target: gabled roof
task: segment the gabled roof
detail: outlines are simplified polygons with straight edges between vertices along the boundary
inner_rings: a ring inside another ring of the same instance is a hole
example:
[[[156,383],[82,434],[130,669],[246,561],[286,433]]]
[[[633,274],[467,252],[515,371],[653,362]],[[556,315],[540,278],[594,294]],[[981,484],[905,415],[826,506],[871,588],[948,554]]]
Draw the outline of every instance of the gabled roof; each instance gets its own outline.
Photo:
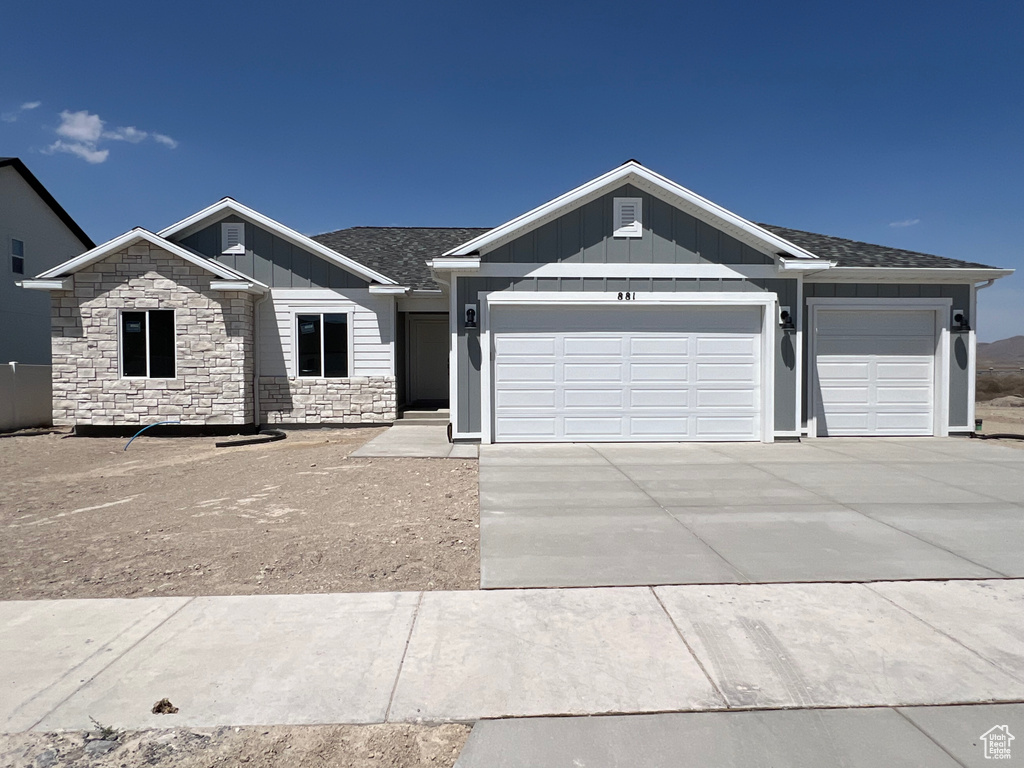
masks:
[[[416,290],[437,290],[439,286],[434,282],[426,262],[446,251],[489,231],[485,228],[380,227],[355,227],[312,236],[313,239],[332,249],[341,252],[381,273],[393,278],[400,284]]]
[[[396,284],[395,280],[304,235],[260,213],[229,197],[225,197],[216,203],[158,232],[161,237],[182,239],[231,214],[235,215],[276,235],[298,247],[311,252],[369,281],[384,284]]]
[[[43,280],[68,276],[129,246],[140,241],[144,241],[173,254],[188,262],[200,267],[222,279],[250,283],[265,289],[266,285],[244,274],[216,261],[209,259],[167,239],[141,228],[135,228],[103,244],[38,275],[35,280]]]
[[[758,224],[763,228],[773,232],[820,257],[837,261],[839,267],[908,268],[941,269],[952,268],[975,269],[995,269],[986,265],[917,252],[824,235],[767,224]]]
[[[0,167],[10,167],[17,171],[43,201],[82,244],[85,249],[95,248],[95,244],[84,231],[56,200],[19,158],[13,157],[0,157]]]
[[[708,223],[756,249],[775,256],[781,252],[790,257],[816,259],[814,254],[768,230],[733,213],[641,165],[633,159],[618,167],[496,228],[444,253],[443,256],[458,257],[485,252],[522,235],[625,184],[631,184]]]

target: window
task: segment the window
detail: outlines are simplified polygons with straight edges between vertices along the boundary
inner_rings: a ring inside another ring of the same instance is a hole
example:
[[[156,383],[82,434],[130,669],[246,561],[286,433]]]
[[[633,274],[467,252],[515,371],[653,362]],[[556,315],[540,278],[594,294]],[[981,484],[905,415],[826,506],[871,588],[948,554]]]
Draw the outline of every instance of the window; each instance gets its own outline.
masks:
[[[614,237],[635,238],[642,237],[642,198],[614,198]]]
[[[222,223],[221,229],[222,239],[222,254],[245,254],[246,250],[245,243],[245,225],[242,221],[232,223]]]
[[[11,243],[11,254],[12,258],[11,263],[12,272],[16,274],[24,274],[24,241],[12,238]]]
[[[348,314],[335,314],[296,314],[298,377],[324,377],[335,378],[348,376]]]
[[[121,313],[121,364],[123,377],[156,378],[175,378],[175,335],[173,310],[149,310],[147,311],[125,311]]]

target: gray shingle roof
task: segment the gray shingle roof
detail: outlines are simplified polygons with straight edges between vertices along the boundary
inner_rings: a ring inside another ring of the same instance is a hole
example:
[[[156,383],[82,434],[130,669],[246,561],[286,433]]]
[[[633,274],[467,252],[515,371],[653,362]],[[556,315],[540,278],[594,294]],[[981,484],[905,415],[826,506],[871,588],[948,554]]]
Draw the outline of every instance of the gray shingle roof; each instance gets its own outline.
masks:
[[[930,268],[992,268],[985,265],[922,253],[824,235],[767,224],[757,224],[821,258],[837,261],[839,267]]]
[[[372,227],[354,227],[313,236],[312,239],[370,268],[414,289],[438,289],[425,262],[490,230],[485,228]]]
[[[354,227],[312,236],[318,242],[413,289],[437,289],[425,262],[488,231],[484,228],[372,227]],[[992,268],[985,265],[765,224],[758,224],[764,228],[824,259],[835,260],[842,267],[935,268]]]

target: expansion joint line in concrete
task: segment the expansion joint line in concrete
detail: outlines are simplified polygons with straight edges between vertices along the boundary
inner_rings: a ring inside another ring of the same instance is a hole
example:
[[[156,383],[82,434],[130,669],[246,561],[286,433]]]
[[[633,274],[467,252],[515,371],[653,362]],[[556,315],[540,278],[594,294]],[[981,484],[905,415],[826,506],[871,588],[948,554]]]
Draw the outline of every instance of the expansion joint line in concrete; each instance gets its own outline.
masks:
[[[951,760],[964,768],[971,768],[959,760],[944,746],[937,741],[929,734],[925,731],[915,722],[904,714],[899,707],[892,707],[891,709],[934,744],[943,752],[948,755]]]
[[[654,587],[648,587],[652,595],[672,625],[678,636],[713,689],[721,700],[725,707],[730,707],[730,703],[701,660],[690,645],[674,618],[664,604]]]
[[[133,643],[118,654],[100,669],[82,682],[70,693],[32,724],[27,730],[31,731],[38,727],[43,721],[67,702],[91,682],[101,675],[120,659],[144,641],[195,600],[193,595]],[[61,679],[65,679],[97,656],[112,645],[117,639],[145,620],[144,616],[99,648],[93,653],[66,673]],[[27,704],[36,699],[59,682],[57,682],[37,694]]]
[[[1020,682],[1024,682],[1024,678],[1003,667],[977,650],[967,645],[963,642],[919,616],[909,609],[901,605],[876,589],[869,582],[860,585],[883,599],[912,618],[961,647],[1002,673]]]
[[[684,523],[670,513],[667,508],[656,499],[644,488],[623,471],[618,465],[610,460],[591,444],[589,447],[620,474],[642,494],[648,498],[667,516],[675,523],[688,532],[747,582],[753,581],[745,573],[725,557],[707,541]]]
[[[390,694],[388,703],[383,720],[385,723],[390,721],[390,714],[407,653],[409,648],[418,617],[419,610],[425,594],[422,590],[418,595],[416,604],[414,608],[412,620],[410,623],[410,629],[406,640]]]

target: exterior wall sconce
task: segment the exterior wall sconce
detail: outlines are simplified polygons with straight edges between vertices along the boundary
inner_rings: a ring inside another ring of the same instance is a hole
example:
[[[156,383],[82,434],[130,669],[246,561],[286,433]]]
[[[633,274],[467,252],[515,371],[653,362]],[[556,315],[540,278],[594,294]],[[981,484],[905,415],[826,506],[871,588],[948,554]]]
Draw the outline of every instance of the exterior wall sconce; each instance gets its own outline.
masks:
[[[781,306],[779,314],[779,324],[782,330],[787,331],[795,331],[796,329],[792,315],[788,306]]]
[[[477,310],[475,304],[467,304],[465,307],[465,311],[464,328],[477,328]]]
[[[970,326],[967,322],[963,310],[953,310],[953,320],[954,324],[952,330],[956,332],[966,332],[971,330]]]

